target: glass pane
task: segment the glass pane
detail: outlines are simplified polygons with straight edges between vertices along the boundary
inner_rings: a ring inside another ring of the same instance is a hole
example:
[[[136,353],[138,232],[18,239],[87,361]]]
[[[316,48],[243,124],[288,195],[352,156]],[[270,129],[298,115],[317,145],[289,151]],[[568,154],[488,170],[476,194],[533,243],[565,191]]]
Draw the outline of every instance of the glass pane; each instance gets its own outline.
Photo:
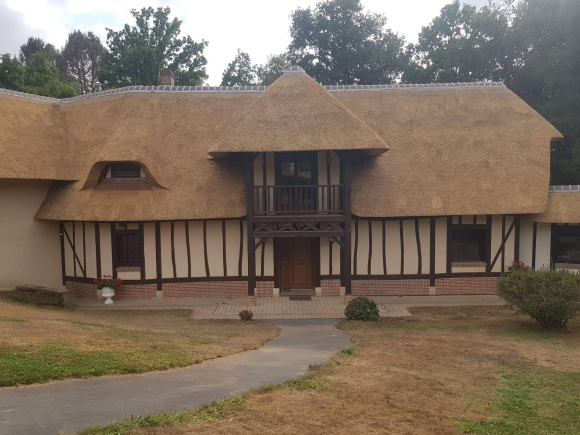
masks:
[[[283,185],[290,185],[294,184],[294,163],[290,162],[283,162],[281,165],[280,183]]]
[[[567,262],[580,263],[580,236],[575,236],[571,235],[569,236],[558,236],[556,246],[556,262]]]
[[[312,184],[312,165],[310,161],[305,162],[298,162],[298,183],[296,184],[303,185],[308,185]]]

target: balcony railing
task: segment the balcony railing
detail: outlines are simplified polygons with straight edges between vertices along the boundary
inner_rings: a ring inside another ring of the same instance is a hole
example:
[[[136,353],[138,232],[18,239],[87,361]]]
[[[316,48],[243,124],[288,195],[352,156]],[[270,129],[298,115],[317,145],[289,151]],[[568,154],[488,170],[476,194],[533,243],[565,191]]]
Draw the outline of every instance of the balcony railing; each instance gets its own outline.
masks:
[[[254,215],[260,215],[306,214],[329,214],[338,215],[343,214],[344,188],[342,184],[338,185],[300,185],[284,186],[270,185],[254,186],[253,193]]]

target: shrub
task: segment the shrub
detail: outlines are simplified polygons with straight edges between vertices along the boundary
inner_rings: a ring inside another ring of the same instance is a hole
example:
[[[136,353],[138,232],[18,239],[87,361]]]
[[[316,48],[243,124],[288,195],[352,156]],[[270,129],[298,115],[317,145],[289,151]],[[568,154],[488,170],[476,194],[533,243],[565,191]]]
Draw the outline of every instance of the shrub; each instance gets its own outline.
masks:
[[[518,268],[501,276],[498,285],[498,295],[506,301],[510,307],[519,313],[527,315],[534,319],[546,330],[559,330],[564,328],[568,322],[580,313],[580,275],[564,270],[558,270],[542,269],[537,271]]]
[[[10,298],[15,301],[21,303],[37,305],[48,306],[67,307],[67,302],[64,294],[47,291],[37,290],[34,291],[17,289],[10,292],[9,293]]]
[[[253,317],[253,312],[249,310],[243,310],[239,312],[239,317],[240,315],[241,320],[246,321],[250,321]]]
[[[367,297],[358,297],[353,299],[348,303],[344,313],[347,318],[351,320],[374,321],[379,321],[379,311],[377,306],[375,302],[371,299]]]

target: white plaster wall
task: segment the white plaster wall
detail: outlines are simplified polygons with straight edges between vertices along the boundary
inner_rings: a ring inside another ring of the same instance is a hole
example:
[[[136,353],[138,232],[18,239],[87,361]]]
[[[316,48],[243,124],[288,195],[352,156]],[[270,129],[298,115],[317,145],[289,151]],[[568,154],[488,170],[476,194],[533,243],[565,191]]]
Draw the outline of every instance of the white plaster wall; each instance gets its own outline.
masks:
[[[111,224],[107,223],[100,223],[100,237],[101,259],[101,271],[102,275],[113,275],[112,258],[111,231]]]
[[[156,252],[155,233],[155,223],[144,223],[144,241],[145,263],[145,279],[153,279],[157,278]]]
[[[543,267],[550,267],[550,257],[551,235],[551,223],[538,223],[537,228],[536,251],[536,269],[539,269]]]
[[[436,238],[435,253],[435,269],[436,273],[446,273],[447,267],[447,217],[436,218],[435,229]]]
[[[34,217],[46,195],[51,183],[50,181],[25,180],[0,180],[0,289],[13,289],[16,285],[25,284],[37,285],[58,288],[62,288],[59,222],[35,220]]]

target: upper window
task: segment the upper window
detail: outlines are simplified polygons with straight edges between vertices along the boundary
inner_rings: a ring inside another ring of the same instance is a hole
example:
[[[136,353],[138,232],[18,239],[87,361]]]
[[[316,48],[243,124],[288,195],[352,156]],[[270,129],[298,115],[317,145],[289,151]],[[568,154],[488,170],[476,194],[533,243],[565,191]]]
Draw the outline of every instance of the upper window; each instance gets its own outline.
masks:
[[[553,261],[557,263],[580,263],[580,226],[570,226],[554,225],[552,233]]]
[[[450,260],[453,262],[486,262],[486,229],[459,228],[451,230],[450,247]]]
[[[140,178],[140,166],[136,164],[130,163],[115,163],[111,165],[111,178]]]
[[[277,157],[276,185],[317,185],[317,180],[316,166],[317,162],[315,153],[280,153]]]

